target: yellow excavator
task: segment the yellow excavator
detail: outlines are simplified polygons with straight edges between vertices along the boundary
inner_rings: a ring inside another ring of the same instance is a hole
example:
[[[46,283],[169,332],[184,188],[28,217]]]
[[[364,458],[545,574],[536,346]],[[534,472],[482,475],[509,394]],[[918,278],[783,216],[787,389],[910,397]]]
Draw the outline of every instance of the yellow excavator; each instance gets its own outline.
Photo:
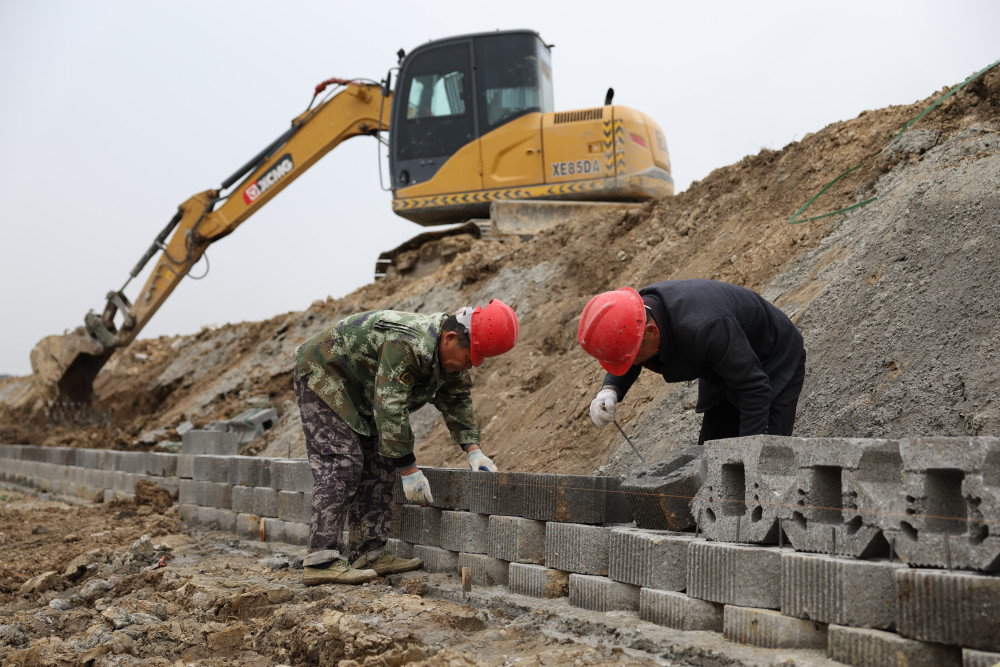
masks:
[[[351,137],[369,134],[388,146],[393,212],[424,227],[487,220],[500,203],[521,206],[512,218],[532,228],[532,216],[548,217],[543,205],[553,202],[639,202],[674,194],[665,136],[659,126],[642,112],[611,103],[610,88],[603,106],[573,111],[554,112],[550,47],[533,31],[517,30],[466,35],[429,42],[406,54],[401,49],[394,91],[390,73],[382,82],[330,79],[317,86],[308,109],[293,119],[290,128],[214,189],[196,194],[182,204],[132,270],[122,288],[108,293],[103,313],[88,312],[83,325],[70,334],[45,337],[31,352],[32,374],[45,393],[64,401],[90,403],[94,378],[116,349],[130,344],[210,245],[230,233],[333,148]],[[132,302],[123,291],[154,256],[158,258],[143,288]],[[375,276],[391,272],[392,252],[383,254]]]

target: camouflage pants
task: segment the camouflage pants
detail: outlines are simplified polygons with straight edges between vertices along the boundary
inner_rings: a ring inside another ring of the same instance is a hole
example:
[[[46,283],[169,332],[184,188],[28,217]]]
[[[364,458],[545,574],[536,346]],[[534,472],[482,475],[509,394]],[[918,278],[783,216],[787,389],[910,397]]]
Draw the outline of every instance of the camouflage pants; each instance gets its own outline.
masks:
[[[379,454],[377,437],[359,435],[312,390],[296,369],[293,384],[300,410],[313,482],[312,508],[308,552],[332,550],[352,562],[361,556],[383,548],[387,540],[391,510],[392,488],[396,473],[391,461]],[[343,530],[349,533],[348,543],[344,543]]]

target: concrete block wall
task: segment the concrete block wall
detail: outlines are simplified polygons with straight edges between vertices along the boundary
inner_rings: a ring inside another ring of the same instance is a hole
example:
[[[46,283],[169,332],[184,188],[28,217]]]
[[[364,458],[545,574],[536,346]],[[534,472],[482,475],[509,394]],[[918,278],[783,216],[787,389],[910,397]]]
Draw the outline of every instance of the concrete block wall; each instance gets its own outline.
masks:
[[[755,437],[706,444],[706,487],[692,503],[693,515],[703,514],[696,533],[638,529],[628,519],[627,493],[613,479],[425,468],[435,494],[435,507],[406,505],[397,485],[389,550],[404,557],[422,558],[425,571],[455,573],[468,566],[475,585],[504,586],[513,594],[566,598],[567,604],[628,614],[680,630],[714,630],[734,640],[763,646],[826,647],[829,655],[847,663],[903,654],[978,665],[1000,661],[1000,574],[1000,563],[986,560],[997,516],[996,438],[906,441]],[[149,479],[179,493],[181,518],[251,538],[306,544],[311,503],[311,477],[306,460],[182,454],[153,454],[0,445],[0,479],[90,499],[130,493],[136,479]],[[924,532],[942,536],[939,547],[951,546],[951,568],[923,569],[906,562],[907,555],[934,552]],[[889,494],[900,513],[885,511]],[[987,572],[959,572],[985,563]],[[900,519],[917,532],[912,540]],[[941,451],[940,463],[927,452]]]

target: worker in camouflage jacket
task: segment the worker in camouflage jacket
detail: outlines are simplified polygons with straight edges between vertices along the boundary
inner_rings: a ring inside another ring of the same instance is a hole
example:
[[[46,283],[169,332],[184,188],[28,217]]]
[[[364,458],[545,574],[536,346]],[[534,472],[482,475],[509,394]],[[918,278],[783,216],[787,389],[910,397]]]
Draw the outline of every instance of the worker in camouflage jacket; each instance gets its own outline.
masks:
[[[466,452],[471,470],[497,471],[494,463],[481,452],[479,431],[472,406],[470,368],[512,348],[517,338],[517,319],[512,308],[495,299],[484,308],[463,308],[453,315],[371,311],[350,316],[305,342],[297,350],[293,383],[301,415],[313,481],[312,511],[307,556],[304,561],[303,583],[361,583],[378,576],[415,569],[423,565],[419,559],[403,559],[385,551],[395,475],[400,475],[407,501],[432,504],[431,486],[416,464],[409,414],[430,402],[441,412],[453,442]]]

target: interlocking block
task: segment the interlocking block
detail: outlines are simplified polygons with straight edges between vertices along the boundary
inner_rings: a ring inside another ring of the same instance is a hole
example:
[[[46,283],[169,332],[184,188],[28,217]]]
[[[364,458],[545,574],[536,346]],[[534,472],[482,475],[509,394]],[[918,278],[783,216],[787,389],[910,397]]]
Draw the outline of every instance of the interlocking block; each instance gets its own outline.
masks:
[[[195,523],[197,518],[198,505],[189,503],[180,503],[178,506],[178,514],[181,520],[186,523]]]
[[[423,562],[423,569],[428,572],[437,573],[459,573],[458,562],[459,554],[439,547],[418,544],[413,546],[413,557],[420,558]]]
[[[900,440],[899,448],[904,476],[904,486],[889,509],[881,514],[885,534],[893,543],[897,553],[910,565],[986,571],[1000,571],[1000,532],[993,527],[1000,512],[1000,437],[938,437]]]
[[[198,490],[199,486],[202,482],[191,479],[179,479],[178,503],[184,505],[190,505],[194,506],[199,505]],[[101,484],[100,486],[107,488],[107,484]]]
[[[225,456],[205,455],[197,455],[194,461],[194,473],[193,478],[201,481],[224,482],[228,482],[229,462],[230,458]]]
[[[399,512],[401,539],[410,543],[428,546],[440,546],[441,515],[443,510],[431,507],[422,507],[415,505],[402,505]]]
[[[826,649],[828,641],[826,624],[790,617],[771,610],[726,605],[723,614],[723,635],[732,642],[768,648]]]
[[[574,606],[595,611],[636,611],[639,607],[640,587],[615,581],[605,577],[572,573],[569,576],[568,593],[569,603]]]
[[[229,461],[228,480],[230,484],[254,487],[267,487],[271,486],[270,473],[271,458],[242,456],[232,456]]]
[[[672,591],[684,591],[687,586],[688,549],[694,535],[668,531],[656,531],[625,527],[616,527],[611,530],[609,541],[609,579],[649,588]]]
[[[997,664],[1000,664],[1000,653],[995,653],[979,651],[968,649],[962,649],[962,667],[996,667]]]
[[[509,562],[478,553],[458,553],[458,567],[460,572],[463,567],[469,567],[473,584],[483,586],[507,586],[509,578]]]
[[[782,436],[757,435],[705,442],[706,478],[692,505],[692,511],[699,527],[706,537],[715,541],[769,544],[778,543],[779,511],[783,501],[795,488],[797,472],[803,448],[808,446],[802,439]]]
[[[307,523],[311,522],[311,500],[312,496],[311,491],[308,493],[289,491],[279,491],[277,500],[278,518],[284,521]]]
[[[779,513],[782,527],[795,550],[865,558],[888,555],[888,545],[883,537],[880,520],[897,493],[902,481],[902,470],[897,441],[873,439],[815,438],[805,440],[805,445],[798,450],[798,468],[795,485],[781,501]]]
[[[233,456],[237,454],[240,441],[238,434],[229,432],[212,430],[192,429],[182,435],[181,454]]]
[[[632,472],[621,484],[621,490],[634,518],[638,528],[681,531],[694,526],[695,522],[691,510],[692,502],[705,480],[707,467],[704,456],[704,445],[686,448],[673,457]]]
[[[620,479],[599,476],[511,473],[508,478],[512,491],[512,507],[505,508],[500,514],[520,516],[530,519],[568,523],[596,524],[631,521],[631,513],[620,489]]]
[[[386,545],[386,551],[391,554],[401,558],[408,559],[413,558],[414,549],[414,545],[398,539],[388,537]]]
[[[196,481],[197,487],[197,495],[198,505],[223,509],[231,509],[231,485],[222,482]]]
[[[264,540],[267,542],[285,542],[285,527],[287,522],[276,518],[268,517],[264,517]]]
[[[506,501],[501,498],[501,493],[509,493],[510,489],[505,487],[505,481],[510,473],[477,471],[474,478],[471,477],[471,470],[468,479],[468,485],[465,491],[468,506],[468,510],[474,513],[490,515],[513,515],[513,512],[506,512],[502,510],[511,504],[508,497]]]
[[[489,517],[487,536],[487,555],[511,562],[541,564],[545,563],[545,544],[546,526],[545,522],[517,517],[493,515]]]
[[[744,607],[758,607],[764,609],[780,609],[781,549],[692,540],[689,547],[687,577],[687,594],[694,598]]]
[[[278,518],[278,491],[269,487],[255,487],[251,488],[252,506],[250,513],[260,516]]]
[[[260,539],[262,517],[249,513],[238,513],[237,517],[236,534],[242,537],[258,540]]]
[[[508,587],[511,592],[537,598],[553,599],[568,596],[569,572],[547,568],[541,565],[511,562],[509,566]]]
[[[308,544],[310,525],[297,522],[285,522],[284,527],[284,539],[285,543],[298,546],[307,546]]]
[[[546,522],[545,564],[549,567],[570,572],[606,576],[608,572],[610,531],[608,527],[566,523]]]
[[[195,455],[177,454],[177,464],[176,475],[180,478],[193,479],[194,475]]]
[[[448,550],[476,554],[487,554],[488,538],[489,516],[468,512],[443,510],[441,514],[440,537],[440,546]]]
[[[279,491],[312,492],[313,488],[313,479],[308,460],[304,459],[270,459],[270,469],[271,487]]]
[[[723,604],[692,598],[681,592],[643,588],[640,590],[639,607],[639,615],[641,619],[667,627],[688,631],[696,630],[721,632],[723,628]]]
[[[959,667],[962,663],[962,652],[960,648],[928,643],[904,638],[894,633],[879,630],[830,625],[828,629],[828,642],[827,655],[832,659],[845,664],[861,667]]]
[[[469,510],[470,504],[468,494],[468,487],[475,482],[471,477],[472,471],[465,469],[461,469],[426,467],[420,467],[428,481],[433,498],[432,507],[455,511]],[[408,503],[403,492],[401,479],[397,474],[393,487],[393,502],[400,504]]]
[[[253,513],[254,509],[253,496],[253,488],[246,486],[233,486],[231,494],[231,509],[238,513]]]
[[[921,641],[945,644],[992,652],[1000,651],[1000,576],[937,570],[901,569],[894,572],[898,594],[897,617],[897,631],[900,635]]]
[[[896,585],[893,572],[906,566],[898,562],[848,559],[815,554],[805,554],[785,551],[781,556],[781,610],[785,615],[828,623],[863,628],[894,629],[896,624]]]

